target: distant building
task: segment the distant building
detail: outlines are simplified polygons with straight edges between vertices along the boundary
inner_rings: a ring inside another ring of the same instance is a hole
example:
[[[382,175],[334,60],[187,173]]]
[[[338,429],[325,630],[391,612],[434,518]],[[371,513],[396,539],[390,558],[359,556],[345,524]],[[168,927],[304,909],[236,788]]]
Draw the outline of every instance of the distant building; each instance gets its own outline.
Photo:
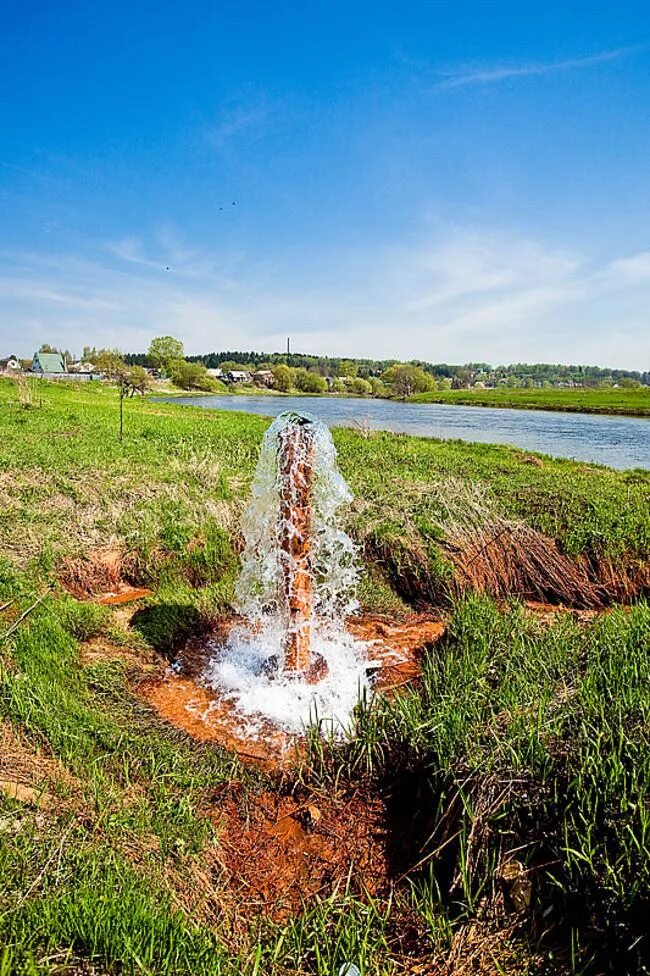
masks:
[[[81,374],[88,373],[92,374],[99,372],[96,366],[89,362],[83,362],[69,363],[67,367],[68,372]]]
[[[251,377],[250,373],[248,371],[235,370],[225,373],[225,379],[231,383],[246,383],[250,381]]]
[[[31,369],[32,373],[47,374],[67,374],[67,369],[63,356],[59,353],[52,353],[36,352],[33,357]]]
[[[8,357],[0,359],[0,373],[10,374],[22,371],[21,370],[21,365],[19,360],[14,356],[8,356]]]
[[[252,374],[252,379],[256,386],[271,387],[274,382],[274,373],[270,370],[258,370]]]
[[[82,366],[82,369],[68,370],[63,356],[58,353],[50,353],[36,352],[33,358],[30,373],[43,378],[70,381],[88,381],[101,379],[102,375],[90,364],[72,364],[76,366]]]
[[[223,371],[219,368],[209,368],[205,370],[209,376],[216,379],[223,379],[224,375]]]

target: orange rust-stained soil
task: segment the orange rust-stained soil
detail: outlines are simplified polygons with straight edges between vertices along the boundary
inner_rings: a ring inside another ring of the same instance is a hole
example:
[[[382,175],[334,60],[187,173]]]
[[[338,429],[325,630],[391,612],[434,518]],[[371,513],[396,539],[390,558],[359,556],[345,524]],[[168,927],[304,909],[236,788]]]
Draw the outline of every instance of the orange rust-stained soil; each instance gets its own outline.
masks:
[[[159,716],[175,726],[182,729],[198,741],[212,742],[235,752],[245,762],[252,763],[264,769],[271,770],[291,761],[297,755],[292,737],[269,724],[263,734],[253,740],[242,731],[233,704],[219,697],[218,693],[195,683],[192,678],[175,674],[168,668],[164,674],[145,679],[137,688],[139,694],[155,709]]]
[[[352,889],[376,894],[386,889],[388,874],[384,804],[379,798],[365,796],[360,792],[345,794],[308,793],[303,798],[266,792],[253,799],[238,797],[231,787],[213,808],[212,817],[220,832],[219,857],[229,889],[237,904],[245,904],[247,915],[263,915],[275,921],[284,921],[313,897],[331,891],[338,882],[345,887],[349,877]]]
[[[354,637],[369,644],[369,661],[376,662],[374,687],[378,691],[387,693],[416,679],[419,674],[421,657],[424,651],[438,641],[446,632],[446,623],[425,614],[414,614],[400,621],[377,615],[352,618],[348,621],[348,629]]]
[[[215,638],[220,641],[225,639],[231,626],[241,621],[234,618],[230,621],[222,621],[216,631],[201,640],[191,640],[180,655],[175,669],[168,668],[140,682],[137,691],[162,718],[200,741],[213,742],[236,752],[244,762],[254,763],[267,770],[287,765],[299,758],[301,751],[301,739],[276,729],[270,722],[254,739],[244,732],[233,704],[221,697],[217,691],[204,687],[197,681],[214,647]],[[348,623],[350,634],[368,643],[368,670],[374,677],[374,689],[385,694],[393,692],[417,678],[421,656],[425,649],[432,646],[445,633],[445,623],[420,613],[399,622],[380,616],[365,616],[351,619]]]
[[[144,598],[152,593],[151,589],[140,587],[133,587],[125,584],[117,591],[110,592],[99,597],[97,602],[103,605],[110,606],[119,605],[134,602]]]

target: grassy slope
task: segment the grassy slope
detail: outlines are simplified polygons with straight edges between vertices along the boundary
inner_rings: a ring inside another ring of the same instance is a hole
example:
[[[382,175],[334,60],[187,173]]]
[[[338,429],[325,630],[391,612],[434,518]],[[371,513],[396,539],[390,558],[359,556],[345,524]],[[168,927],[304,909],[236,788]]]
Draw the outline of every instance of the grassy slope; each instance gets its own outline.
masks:
[[[504,388],[485,390],[460,390],[438,391],[416,395],[410,399],[415,402],[444,403],[483,406],[610,414],[650,417],[650,388],[645,387],[638,389],[513,389]]]
[[[518,610],[500,612],[488,601],[472,598],[457,607],[448,640],[427,668],[423,689],[360,719],[359,740],[340,755],[313,758],[325,778],[363,775],[388,792],[411,785],[407,820],[394,829],[416,840],[459,834],[447,858],[399,889],[392,905],[332,892],[287,926],[233,939],[223,918],[205,908],[220,892],[202,890],[196,875],[216,850],[213,828],[202,812],[215,786],[234,778],[252,795],[262,783],[227,754],[200,746],[162,727],[129,691],[124,665],[116,659],[79,667],[79,642],[98,632],[129,643],[135,653],[147,651],[142,635],[117,633],[112,614],[54,591],[0,647],[0,712],[24,751],[58,762],[66,776],[38,775],[55,802],[44,812],[0,798],[0,974],[59,972],[66,953],[130,972],[189,974],[303,972],[329,976],[345,959],[362,960],[365,973],[406,972],[396,955],[406,915],[422,952],[443,960],[453,934],[481,914],[481,901],[495,886],[494,868],[501,853],[524,844],[520,859],[534,875],[540,912],[547,901],[568,926],[556,939],[586,949],[576,953],[576,972],[595,947],[634,943],[647,898],[648,824],[643,798],[650,780],[647,699],[650,639],[647,609],[614,614],[590,630],[563,621],[548,629],[531,624]],[[144,635],[160,648],[194,607],[207,618],[227,602],[236,566],[232,540],[265,425],[264,419],[141,402],[126,403],[125,442],[117,443],[115,392],[95,388],[43,387],[43,407],[22,411],[10,383],[0,384],[0,604],[15,601],[0,617],[0,634],[53,581],[60,558],[124,540],[139,575],[156,589],[148,609],[160,612]],[[547,460],[541,468],[527,464],[523,452],[387,435],[365,438],[342,430],[336,436],[342,469],[359,495],[351,521],[360,536],[386,523],[429,544],[435,541],[435,483],[450,478],[483,482],[501,506],[554,534],[570,551],[648,556],[648,475]],[[604,929],[603,937],[579,921],[589,910]],[[628,961],[632,973],[646,947],[641,940]],[[560,907],[573,897],[577,914],[573,920]],[[489,791],[510,783],[499,805]],[[490,827],[478,845],[472,823]],[[535,971],[521,960],[511,972]],[[444,874],[459,871],[455,886]],[[426,823],[411,815],[431,812]]]

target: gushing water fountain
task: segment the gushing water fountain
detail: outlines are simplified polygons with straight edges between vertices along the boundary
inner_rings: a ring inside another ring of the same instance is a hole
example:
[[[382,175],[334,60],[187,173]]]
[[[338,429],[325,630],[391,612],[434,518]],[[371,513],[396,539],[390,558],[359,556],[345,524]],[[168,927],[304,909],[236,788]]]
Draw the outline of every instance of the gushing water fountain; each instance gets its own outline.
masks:
[[[339,510],[352,499],[350,492],[336,465],[336,453],[328,427],[314,417],[291,412],[279,415],[266,432],[254,480],[251,500],[242,520],[245,545],[236,593],[237,608],[244,622],[232,630],[224,647],[217,649],[204,674],[209,686],[226,694],[253,726],[263,718],[294,732],[315,719],[344,727],[360,694],[367,686],[364,646],[345,630],[345,620],[357,607],[355,592],[358,573],[355,545],[339,524]]]
[[[241,521],[245,543],[236,590],[236,617],[222,619],[212,635],[186,647],[165,680],[148,684],[148,700],[166,717],[200,737],[213,738],[254,759],[252,749],[283,754],[292,738],[314,722],[337,735],[348,731],[358,698],[370,692],[370,672],[376,688],[394,688],[417,672],[416,653],[439,637],[444,627],[430,618],[413,617],[409,622],[356,616],[358,569],[356,546],[341,527],[340,512],[353,498],[336,464],[336,452],[328,427],[312,416],[289,412],[278,416],[265,433],[248,506]]]

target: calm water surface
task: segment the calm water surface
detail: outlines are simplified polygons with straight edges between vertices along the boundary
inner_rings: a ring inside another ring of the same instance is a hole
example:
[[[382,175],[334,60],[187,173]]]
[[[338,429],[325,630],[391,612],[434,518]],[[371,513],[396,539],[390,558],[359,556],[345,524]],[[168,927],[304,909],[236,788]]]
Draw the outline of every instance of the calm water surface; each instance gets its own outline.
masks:
[[[206,397],[166,398],[171,402],[222,410],[246,412],[272,416],[286,410],[308,411],[331,426],[359,426],[429,437],[514,445],[527,450],[602,464],[621,469],[638,467],[650,468],[650,423],[648,419],[500,408],[470,407],[442,404],[416,404],[370,399],[340,398],[218,395]]]

